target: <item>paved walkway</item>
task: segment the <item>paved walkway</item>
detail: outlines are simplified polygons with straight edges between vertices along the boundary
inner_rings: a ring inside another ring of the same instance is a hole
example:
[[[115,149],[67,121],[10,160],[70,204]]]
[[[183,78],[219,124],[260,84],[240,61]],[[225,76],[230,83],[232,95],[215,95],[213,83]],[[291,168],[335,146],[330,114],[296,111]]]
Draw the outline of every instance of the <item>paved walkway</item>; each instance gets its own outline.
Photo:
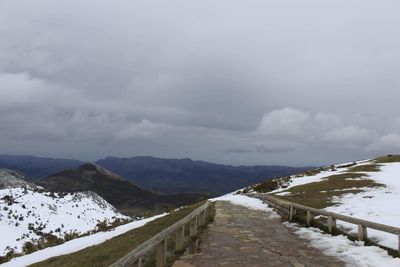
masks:
[[[320,251],[313,248],[308,245],[308,241],[301,239],[291,232],[288,228],[284,226],[279,218],[268,216],[265,212],[252,210],[223,201],[219,201],[216,205],[217,210],[215,220],[203,233],[200,239],[200,247],[198,253],[191,255],[184,255],[179,260],[174,263],[173,267],[211,267],[215,266],[240,267],[261,267],[278,266],[299,267],[308,266],[313,267],[330,266],[328,267],[344,266],[345,264],[337,259],[325,255]]]

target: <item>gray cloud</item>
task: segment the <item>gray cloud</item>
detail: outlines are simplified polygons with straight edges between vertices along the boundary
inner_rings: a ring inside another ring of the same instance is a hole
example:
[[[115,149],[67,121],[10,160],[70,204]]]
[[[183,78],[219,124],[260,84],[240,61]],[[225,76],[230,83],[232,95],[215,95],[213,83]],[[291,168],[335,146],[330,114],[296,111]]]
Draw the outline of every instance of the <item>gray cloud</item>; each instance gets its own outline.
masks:
[[[121,1],[117,4],[103,1],[34,1],[6,1],[0,2],[0,123],[0,146],[3,153],[23,153],[89,159],[110,155],[125,156],[145,154],[167,157],[185,157],[237,164],[285,164],[306,165],[332,163],[398,152],[400,129],[398,103],[400,96],[400,48],[398,2],[390,0],[383,5],[372,1],[337,1],[329,3],[313,0],[299,2],[294,0],[253,2],[233,1],[203,1],[199,2],[175,1]]]
[[[277,147],[268,147],[264,145],[258,145],[260,146],[256,146],[256,151],[260,153],[274,154],[275,153],[288,153],[293,151],[294,150],[290,148],[286,148],[282,147],[281,148]]]
[[[254,150],[252,149],[240,147],[234,147],[230,148],[224,149],[222,151],[225,153],[254,153]]]
[[[280,147],[271,147],[263,145],[258,145],[254,148],[237,147],[233,147],[221,150],[225,153],[231,154],[242,153],[263,153],[267,154],[284,153],[288,153],[293,151],[294,150],[290,148]]]

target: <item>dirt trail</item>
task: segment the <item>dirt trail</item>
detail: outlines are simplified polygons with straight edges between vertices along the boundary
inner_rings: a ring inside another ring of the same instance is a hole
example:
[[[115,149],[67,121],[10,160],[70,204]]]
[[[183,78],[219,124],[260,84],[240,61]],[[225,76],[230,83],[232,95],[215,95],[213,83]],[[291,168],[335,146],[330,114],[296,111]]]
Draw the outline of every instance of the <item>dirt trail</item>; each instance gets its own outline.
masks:
[[[281,220],[275,216],[270,216],[265,212],[253,210],[224,201],[220,201],[216,203],[217,210],[215,220],[204,232],[200,238],[200,245],[198,253],[182,256],[179,260],[174,263],[173,267],[211,267],[215,266],[240,267],[259,267],[280,266],[297,267],[308,266],[312,267],[331,266],[345,266],[345,264],[338,259],[325,255],[320,251],[309,246],[309,242],[296,236],[292,231],[283,225]]]

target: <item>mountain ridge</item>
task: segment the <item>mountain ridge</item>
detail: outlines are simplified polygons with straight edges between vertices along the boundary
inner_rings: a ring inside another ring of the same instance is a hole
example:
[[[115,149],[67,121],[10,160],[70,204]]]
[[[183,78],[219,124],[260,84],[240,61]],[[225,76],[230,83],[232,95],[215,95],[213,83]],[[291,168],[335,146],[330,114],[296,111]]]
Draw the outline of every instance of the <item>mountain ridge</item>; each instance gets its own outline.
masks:
[[[192,203],[200,199],[201,195],[191,194],[165,195],[160,195],[141,188],[130,181],[94,163],[86,163],[78,167],[62,171],[37,180],[36,183],[53,192],[69,192],[92,191],[98,194],[119,210],[131,215],[140,215],[147,211],[152,210],[157,212],[164,211],[169,208],[173,208]]]
[[[310,167],[291,167],[275,165],[238,166],[219,164],[198,160],[193,160],[189,158],[175,159],[166,159],[149,156],[121,157],[110,156],[93,162],[134,183],[135,185],[147,190],[164,194],[179,194],[186,193],[207,194],[213,196],[224,194],[270,178],[288,175],[304,171]],[[31,156],[20,156],[0,155],[0,167],[19,170],[36,180],[37,179],[49,176],[67,169],[76,168],[84,164],[82,161],[67,159],[61,159],[43,158]]]
[[[144,188],[160,192],[179,193],[185,192],[196,193],[208,193],[214,196],[224,194],[249,185],[269,178],[289,175],[309,169],[308,167],[301,168],[282,166],[265,166],[261,165],[253,166],[241,166],[225,165],[202,161],[195,161],[189,158],[179,159],[164,159],[148,156],[138,156],[126,158],[109,157],[96,161],[96,163],[133,181]]]

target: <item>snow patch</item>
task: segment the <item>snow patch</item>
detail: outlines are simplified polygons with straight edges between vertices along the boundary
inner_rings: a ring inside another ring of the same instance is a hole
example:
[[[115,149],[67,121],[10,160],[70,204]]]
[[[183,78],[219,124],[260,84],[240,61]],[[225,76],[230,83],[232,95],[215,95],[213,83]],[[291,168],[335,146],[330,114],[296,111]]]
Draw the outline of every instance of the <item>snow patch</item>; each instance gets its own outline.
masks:
[[[289,192],[279,192],[281,193],[276,193],[277,196],[284,196],[291,195],[291,193]]]
[[[297,224],[285,222],[284,224],[289,228],[297,235],[301,238],[309,240],[311,246],[322,251],[325,255],[336,257],[340,259],[350,266],[369,267],[396,267],[400,266],[400,259],[391,257],[385,250],[375,246],[364,246],[364,242],[358,241],[354,242],[350,240],[345,236],[341,235],[337,236],[333,236],[325,233],[319,229],[315,228],[307,228],[299,227]]]
[[[212,201],[228,201],[235,205],[240,205],[250,209],[263,211],[267,212],[269,217],[272,218],[280,218],[280,216],[271,208],[261,200],[257,198],[254,198],[243,195],[230,193],[219,197],[211,199],[209,200]]]

